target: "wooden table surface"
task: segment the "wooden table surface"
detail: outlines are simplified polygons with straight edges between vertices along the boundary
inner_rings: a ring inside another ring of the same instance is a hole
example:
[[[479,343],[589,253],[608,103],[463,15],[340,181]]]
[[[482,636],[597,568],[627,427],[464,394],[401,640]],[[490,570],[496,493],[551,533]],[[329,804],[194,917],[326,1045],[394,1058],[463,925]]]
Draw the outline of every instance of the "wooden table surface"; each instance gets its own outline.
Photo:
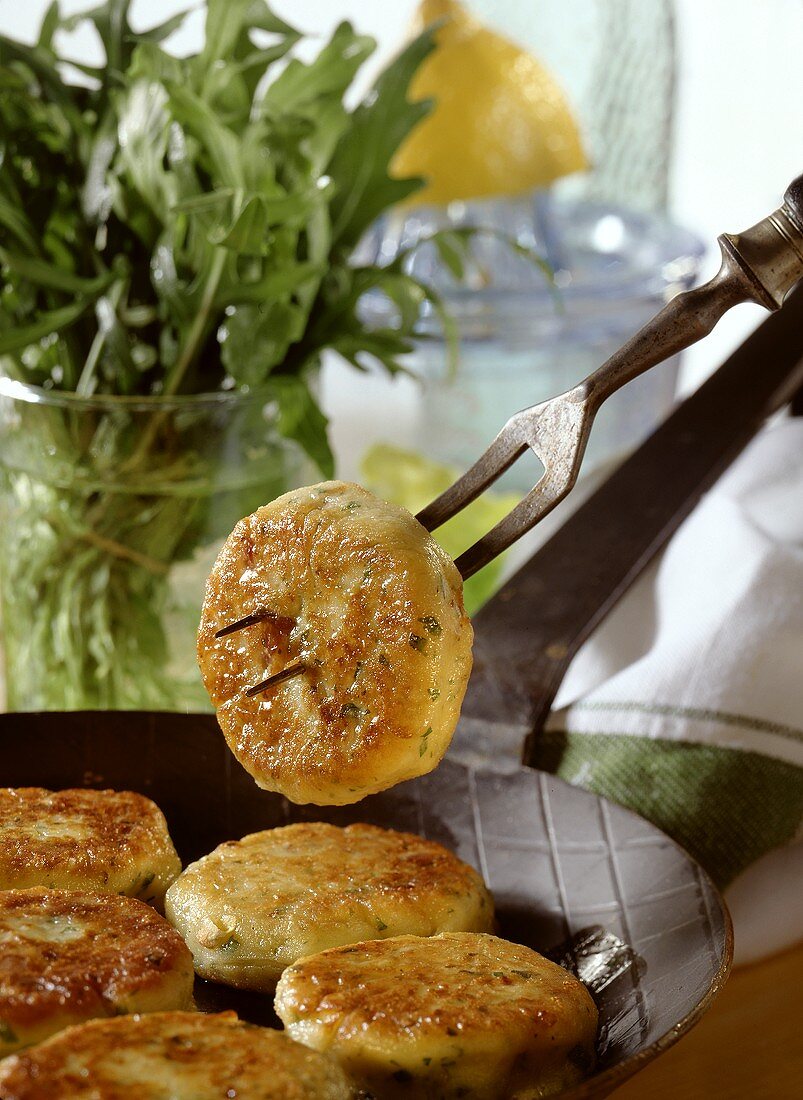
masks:
[[[616,1100],[795,1100],[803,1095],[803,944],[766,961],[733,971],[728,982],[700,1023],[680,1042],[611,1095]]]

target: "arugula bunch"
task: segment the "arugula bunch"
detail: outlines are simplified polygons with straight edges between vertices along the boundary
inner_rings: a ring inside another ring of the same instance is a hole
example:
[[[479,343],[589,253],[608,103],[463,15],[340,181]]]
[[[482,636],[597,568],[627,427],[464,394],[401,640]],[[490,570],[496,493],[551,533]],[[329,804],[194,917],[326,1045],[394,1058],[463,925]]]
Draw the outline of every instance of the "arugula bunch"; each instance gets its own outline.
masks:
[[[351,259],[356,242],[377,215],[421,186],[420,179],[390,179],[387,164],[429,105],[406,101],[410,79],[434,43],[427,32],[411,43],[381,75],[371,93],[353,110],[344,106],[344,95],[375,44],[343,22],[310,63],[291,56],[301,34],[274,14],[264,0],[208,0],[204,47],[195,55],[176,59],[161,45],[181,24],[187,12],[145,32],[134,32],[129,23],[130,0],[109,0],[87,13],[64,18],[56,1],[49,7],[34,47],[0,36],[0,369],[19,380],[84,394],[180,394],[270,384],[279,401],[281,429],[301,443],[326,475],[333,470],[324,421],[309,387],[310,371],[326,348],[335,349],[359,369],[369,357],[397,372],[426,299],[439,310],[435,293],[404,272],[402,255],[389,267],[360,266]],[[87,19],[95,26],[105,51],[106,65],[92,68],[60,56],[55,37]],[[380,291],[396,305],[397,327],[367,327],[359,308],[364,294]]]
[[[70,400],[47,409],[24,401],[4,425],[0,530],[6,678],[15,708],[198,708],[206,700],[191,657],[204,557],[238,518],[288,488],[284,453],[297,452],[266,430],[263,407],[277,413],[279,431],[302,446],[327,476],[333,471],[324,418],[314,399],[314,370],[324,349],[334,348],[360,369],[370,357],[396,372],[425,305],[441,310],[436,294],[404,272],[404,254],[384,268],[356,260],[355,245],[378,214],[416,189],[420,181],[390,179],[387,164],[428,105],[406,101],[410,78],[433,45],[430,34],[413,41],[382,74],[370,94],[352,110],[343,97],[374,44],[343,22],[311,62],[293,56],[301,36],[260,0],[207,0],[205,44],[196,55],[176,59],[162,45],[186,15],[141,33],[129,26],[130,0],[109,0],[91,11],[67,18],[52,3],[33,47],[0,38],[0,373],[25,382],[82,395],[177,395],[239,389],[265,394],[266,400],[245,404],[234,429],[244,461],[236,479],[218,475],[218,452],[205,446],[203,413],[121,415],[101,403],[79,416]],[[58,45],[84,19],[94,25],[105,51],[105,65],[89,67],[64,57]],[[362,299],[380,292],[393,302],[396,318],[367,325]]]

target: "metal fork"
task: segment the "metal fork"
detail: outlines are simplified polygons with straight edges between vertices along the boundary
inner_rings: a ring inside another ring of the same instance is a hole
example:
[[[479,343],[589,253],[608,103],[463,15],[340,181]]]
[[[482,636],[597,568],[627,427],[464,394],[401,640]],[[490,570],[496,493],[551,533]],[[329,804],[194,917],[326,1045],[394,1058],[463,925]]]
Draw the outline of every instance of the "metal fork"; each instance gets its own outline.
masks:
[[[722,234],[718,239],[722,258],[719,272],[703,286],[677,295],[620,349],[586,379],[565,393],[514,414],[481,457],[453,484],[416,516],[427,531],[435,530],[471,502],[529,450],[534,452],[545,470],[533,488],[505,518],[455,560],[462,577],[468,578],[519,539],[565,498],[576,482],[594,419],[604,401],[628,382],[704,337],[733,305],[750,300],[772,310],[780,309],[789,290],[803,277],[803,175],[788,187],[781,207],[742,234]]]
[[[427,531],[435,530],[477,497],[529,449],[535,453],[545,470],[533,489],[496,526],[455,560],[463,579],[468,578],[526,533],[561,501],[576,483],[593,421],[604,400],[635,377],[701,339],[733,305],[750,300],[775,311],[781,307],[789,290],[803,277],[803,175],[788,187],[782,207],[742,234],[723,234],[718,238],[722,259],[718,274],[703,286],[676,296],[605,363],[570,391],[514,414],[481,457],[457,481],[416,516]],[[245,695],[251,698],[305,671],[305,664],[297,662],[246,689]],[[262,609],[219,629],[214,636],[219,638],[276,617],[270,609]]]

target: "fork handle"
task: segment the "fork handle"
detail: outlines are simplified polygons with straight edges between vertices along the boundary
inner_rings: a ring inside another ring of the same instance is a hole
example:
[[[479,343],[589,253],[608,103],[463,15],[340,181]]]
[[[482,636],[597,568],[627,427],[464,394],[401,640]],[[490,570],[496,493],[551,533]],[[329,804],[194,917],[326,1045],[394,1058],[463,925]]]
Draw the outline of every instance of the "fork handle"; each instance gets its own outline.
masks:
[[[564,675],[577,650],[683,522],[706,490],[720,477],[772,413],[783,406],[803,383],[803,282],[783,310],[763,322],[729,358],[589,497],[475,616],[474,664],[453,747],[462,752],[520,760],[522,740],[529,738],[524,763],[545,768],[546,749],[536,740]]]
[[[722,234],[718,239],[722,260],[720,268],[715,277],[698,288],[678,294],[630,340],[579,386],[594,411],[615,391],[653,366],[678,353],[708,334],[725,312],[740,302],[753,301],[772,311],[780,308],[788,292],[803,276],[803,176],[799,176],[786,190],[783,206],[741,234]]]
[[[784,206],[787,212],[793,219],[799,228],[803,231],[803,176],[798,176],[790,185],[784,195]]]

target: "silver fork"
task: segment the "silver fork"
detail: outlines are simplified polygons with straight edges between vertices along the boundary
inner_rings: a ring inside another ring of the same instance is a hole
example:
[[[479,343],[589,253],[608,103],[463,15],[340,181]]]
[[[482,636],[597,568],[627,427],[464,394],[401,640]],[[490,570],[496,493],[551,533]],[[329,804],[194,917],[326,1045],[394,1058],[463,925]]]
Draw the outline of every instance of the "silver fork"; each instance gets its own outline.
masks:
[[[788,291],[803,277],[803,175],[788,187],[781,208],[741,234],[722,234],[718,239],[722,260],[718,274],[700,287],[677,295],[618,351],[578,385],[560,395],[514,414],[479,459],[454,483],[416,516],[427,531],[435,530],[471,502],[530,449],[545,469],[532,490],[491,530],[456,559],[456,565],[465,580],[517,541],[566,497],[576,482],[594,419],[604,401],[623,386],[652,367],[702,339],[732,306],[750,300],[774,311],[781,307]]]
[[[545,470],[533,489],[497,525],[455,560],[464,580],[508,548],[553,509],[571,490],[577,479],[594,418],[605,399],[637,376],[704,337],[733,305],[750,300],[773,310],[780,309],[788,292],[803,276],[803,175],[788,187],[782,207],[742,234],[722,234],[718,239],[723,260],[716,276],[703,286],[676,296],[603,365],[568,392],[514,414],[481,457],[459,479],[416,516],[427,531],[435,530],[481,494],[529,449],[534,452]],[[250,698],[307,670],[305,664],[297,662],[246,689],[245,694]],[[264,608],[219,629],[214,637],[222,637],[275,617],[272,611]]]

